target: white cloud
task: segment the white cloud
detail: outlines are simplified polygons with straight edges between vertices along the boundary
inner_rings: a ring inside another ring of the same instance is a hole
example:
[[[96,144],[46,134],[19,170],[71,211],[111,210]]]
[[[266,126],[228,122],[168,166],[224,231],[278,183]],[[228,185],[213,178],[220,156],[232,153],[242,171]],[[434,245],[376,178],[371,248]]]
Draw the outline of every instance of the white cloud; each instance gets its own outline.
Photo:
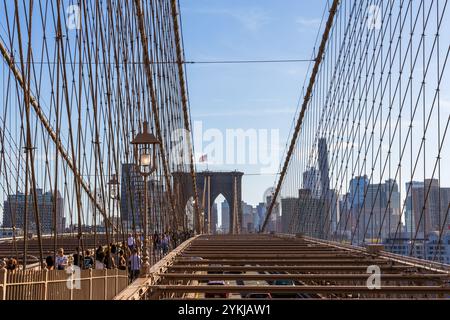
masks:
[[[234,12],[228,12],[236,19],[247,29],[251,31],[257,31],[269,23],[271,19],[265,11],[260,8],[252,8]]]
[[[299,26],[301,31],[317,30],[320,26],[321,22],[321,19],[315,18],[307,18],[301,17],[296,20],[296,24]]]

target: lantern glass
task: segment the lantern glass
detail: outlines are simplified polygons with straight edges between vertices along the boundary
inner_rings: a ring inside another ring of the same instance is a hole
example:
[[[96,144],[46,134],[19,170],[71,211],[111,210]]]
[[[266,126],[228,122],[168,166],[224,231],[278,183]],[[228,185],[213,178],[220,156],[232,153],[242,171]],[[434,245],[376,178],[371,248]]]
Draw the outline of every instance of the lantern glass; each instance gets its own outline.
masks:
[[[140,165],[143,166],[150,166],[151,164],[151,155],[148,153],[144,153],[140,155]]]
[[[113,174],[108,184],[110,188],[110,197],[113,199],[117,199],[119,194],[118,195],[119,187],[119,182],[116,174]]]
[[[111,194],[112,198],[116,198],[118,194],[117,193],[117,187],[116,185],[112,185],[111,188]]]

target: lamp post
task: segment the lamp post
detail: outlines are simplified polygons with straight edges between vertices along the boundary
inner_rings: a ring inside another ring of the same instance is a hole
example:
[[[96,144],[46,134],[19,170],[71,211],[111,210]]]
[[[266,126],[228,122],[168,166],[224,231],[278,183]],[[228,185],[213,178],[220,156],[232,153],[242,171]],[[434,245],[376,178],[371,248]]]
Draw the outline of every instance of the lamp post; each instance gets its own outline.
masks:
[[[116,174],[113,174],[110,179],[108,183],[109,189],[110,187],[109,193],[110,197],[113,201],[113,205],[114,207],[114,202],[115,200],[119,200],[119,184],[120,184]],[[119,214],[117,211],[117,220],[116,224],[117,228],[116,237],[116,242],[119,242],[119,237],[118,233],[119,229]],[[113,218],[114,220],[114,216],[113,214]],[[113,230],[114,232],[114,227]]]
[[[148,238],[148,225],[147,221],[148,209],[148,195],[147,188],[148,190],[147,181],[148,177],[156,170],[156,150],[160,142],[153,134],[148,132],[148,123],[146,120],[143,124],[143,131],[135,136],[131,143],[134,147],[134,151],[137,169],[144,179],[144,212],[143,216],[144,224],[143,257],[143,262],[141,266],[141,275],[145,276],[148,274],[150,266],[148,260],[147,244]]]

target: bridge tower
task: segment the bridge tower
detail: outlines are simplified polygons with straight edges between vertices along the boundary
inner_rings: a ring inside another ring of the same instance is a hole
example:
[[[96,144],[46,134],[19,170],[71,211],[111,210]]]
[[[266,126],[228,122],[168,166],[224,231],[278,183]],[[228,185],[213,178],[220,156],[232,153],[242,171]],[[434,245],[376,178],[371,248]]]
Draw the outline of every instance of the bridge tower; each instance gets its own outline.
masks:
[[[196,182],[199,202],[199,206],[203,214],[203,218],[194,216],[194,229],[198,232],[209,233],[213,230],[212,221],[212,206],[215,199],[222,194],[230,206],[230,223],[229,234],[238,234],[241,232],[242,218],[242,209],[241,205],[242,199],[242,177],[245,173],[236,171],[224,172],[204,171],[196,173]],[[194,196],[192,177],[190,173],[182,172],[175,172],[171,175],[173,176],[175,188],[179,190],[178,195],[178,212],[179,218],[183,218],[185,213],[185,207],[190,198]],[[185,219],[179,219],[180,222]]]

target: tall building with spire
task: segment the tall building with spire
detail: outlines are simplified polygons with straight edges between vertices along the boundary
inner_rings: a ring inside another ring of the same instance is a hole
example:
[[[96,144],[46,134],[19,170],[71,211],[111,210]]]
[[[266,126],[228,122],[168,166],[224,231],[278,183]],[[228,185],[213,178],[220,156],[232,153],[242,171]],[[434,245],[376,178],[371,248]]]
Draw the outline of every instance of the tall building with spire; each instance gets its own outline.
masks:
[[[320,138],[318,142],[318,157],[319,167],[321,186],[322,196],[323,196],[328,193],[328,191],[330,188],[329,169],[328,158],[328,154],[327,143],[326,138]]]

